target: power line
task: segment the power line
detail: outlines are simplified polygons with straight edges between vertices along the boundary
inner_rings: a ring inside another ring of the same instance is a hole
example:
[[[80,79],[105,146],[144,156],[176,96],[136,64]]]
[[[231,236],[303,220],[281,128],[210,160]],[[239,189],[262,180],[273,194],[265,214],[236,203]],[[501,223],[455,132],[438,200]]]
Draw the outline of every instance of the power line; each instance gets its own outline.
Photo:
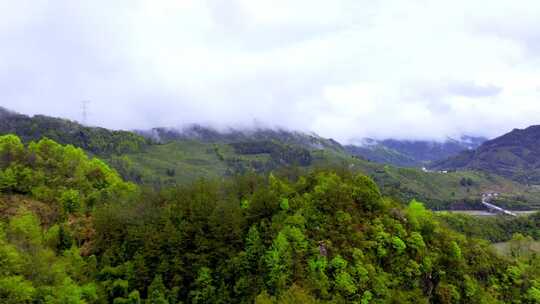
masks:
[[[82,103],[82,124],[85,125],[87,124],[88,112],[88,105],[90,102],[90,100],[83,100]]]

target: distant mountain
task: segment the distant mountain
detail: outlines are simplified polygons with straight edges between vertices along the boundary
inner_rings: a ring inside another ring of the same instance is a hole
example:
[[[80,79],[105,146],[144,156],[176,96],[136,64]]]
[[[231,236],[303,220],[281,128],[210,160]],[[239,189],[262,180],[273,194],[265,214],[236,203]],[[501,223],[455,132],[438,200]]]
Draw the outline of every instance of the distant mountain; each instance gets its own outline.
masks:
[[[540,184],[540,124],[523,129],[516,129],[504,135],[484,143],[474,150],[466,151],[442,161],[435,162],[432,167],[435,169],[470,169],[479,170],[500,175],[525,184]]]
[[[35,141],[46,137],[62,144],[70,144],[84,149],[89,152],[103,156],[139,151],[150,143],[147,139],[132,132],[112,130],[96,127],[88,127],[74,121],[41,115],[29,116],[17,113],[4,108],[0,107],[0,135],[10,133],[18,135],[24,142]]]
[[[276,172],[293,177],[300,173],[327,168],[360,172],[372,177],[386,195],[408,201],[414,198],[423,201],[429,207],[435,209],[462,208],[476,208],[481,194],[487,190],[502,192],[498,205],[511,209],[540,208],[540,192],[530,191],[531,187],[527,187],[504,178],[480,172],[459,171],[446,174],[434,172],[424,172],[416,168],[402,168],[366,161],[364,157],[354,157],[338,142],[312,134],[293,131],[264,129],[220,131],[200,126],[192,126],[180,130],[160,128],[138,132],[118,131],[84,126],[74,121],[40,115],[28,116],[19,114],[0,108],[0,134],[16,133],[26,142],[47,137],[64,144],[71,144],[97,155],[115,169],[126,179],[137,183],[159,187],[169,184],[188,184],[201,178],[214,180],[233,175],[251,172],[263,173]],[[387,140],[385,149],[396,149],[397,144]],[[463,180],[472,181],[464,184]]]
[[[313,150],[321,150],[328,149],[342,151],[344,150],[343,146],[335,140],[321,137],[313,133],[306,133],[281,129],[266,129],[262,128],[248,129],[243,130],[230,128],[225,130],[217,130],[212,128],[199,125],[192,125],[179,129],[171,128],[154,128],[150,130],[138,130],[137,133],[148,138],[158,142],[164,143],[181,140],[195,140],[207,143],[221,143],[258,142],[275,141],[284,144],[294,145]]]
[[[344,147],[350,154],[362,157],[375,162],[407,167],[419,167],[424,166],[431,162],[444,159],[458,154],[464,151],[472,150],[488,139],[481,137],[462,136],[459,140],[453,139],[448,139],[444,142],[412,140],[398,140],[394,139],[378,140],[368,138],[361,141],[361,143],[356,145],[348,145]]]

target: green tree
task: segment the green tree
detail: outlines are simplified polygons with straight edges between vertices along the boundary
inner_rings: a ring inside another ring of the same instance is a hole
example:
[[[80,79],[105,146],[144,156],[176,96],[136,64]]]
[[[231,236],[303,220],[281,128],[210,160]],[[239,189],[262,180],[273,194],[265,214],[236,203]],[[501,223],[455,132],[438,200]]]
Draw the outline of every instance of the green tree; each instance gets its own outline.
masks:
[[[7,304],[16,304],[31,303],[33,299],[35,293],[35,289],[30,282],[25,280],[22,276],[5,276],[0,278],[0,302]]]
[[[0,136],[0,169],[3,169],[7,167],[11,164],[15,163],[23,159],[24,155],[24,146],[21,141],[20,138],[12,134]]]
[[[202,303],[200,304],[213,303],[216,301],[216,289],[213,284],[212,274],[210,269],[206,267],[202,267],[198,272],[198,275],[193,285],[193,289],[190,293],[192,303],[197,304]]]
[[[77,190],[71,189],[67,189],[69,190],[66,190],[61,193],[60,202],[61,202],[66,213],[74,213],[80,210],[81,205],[81,201],[79,192]]]
[[[168,304],[167,295],[167,290],[163,282],[161,275],[156,275],[148,288],[148,302],[152,304]]]

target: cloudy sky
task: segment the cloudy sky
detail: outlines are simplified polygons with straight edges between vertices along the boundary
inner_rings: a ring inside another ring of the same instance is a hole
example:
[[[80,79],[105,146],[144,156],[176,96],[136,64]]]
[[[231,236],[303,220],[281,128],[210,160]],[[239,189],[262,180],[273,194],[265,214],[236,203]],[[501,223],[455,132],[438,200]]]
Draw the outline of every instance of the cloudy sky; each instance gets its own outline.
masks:
[[[91,1],[57,0],[0,0],[0,105],[27,114],[41,113],[81,120],[81,100],[90,100],[88,123],[114,128],[145,128],[155,126],[179,126],[191,123],[211,124],[218,127],[258,125],[312,131],[344,141],[365,137],[426,138],[439,139],[460,134],[495,136],[512,129],[540,123],[540,1],[476,0],[436,1],[320,0],[95,0]]]

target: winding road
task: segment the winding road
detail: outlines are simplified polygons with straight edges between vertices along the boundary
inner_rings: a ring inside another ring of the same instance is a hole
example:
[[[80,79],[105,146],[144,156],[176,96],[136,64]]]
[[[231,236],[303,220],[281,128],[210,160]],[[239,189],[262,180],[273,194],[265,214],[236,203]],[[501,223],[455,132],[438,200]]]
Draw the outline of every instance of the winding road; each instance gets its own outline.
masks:
[[[489,201],[491,198],[491,196],[487,194],[482,194],[482,204],[488,208],[489,210],[493,210],[507,215],[513,216],[517,216],[517,214],[497,206],[493,204],[489,203]]]

